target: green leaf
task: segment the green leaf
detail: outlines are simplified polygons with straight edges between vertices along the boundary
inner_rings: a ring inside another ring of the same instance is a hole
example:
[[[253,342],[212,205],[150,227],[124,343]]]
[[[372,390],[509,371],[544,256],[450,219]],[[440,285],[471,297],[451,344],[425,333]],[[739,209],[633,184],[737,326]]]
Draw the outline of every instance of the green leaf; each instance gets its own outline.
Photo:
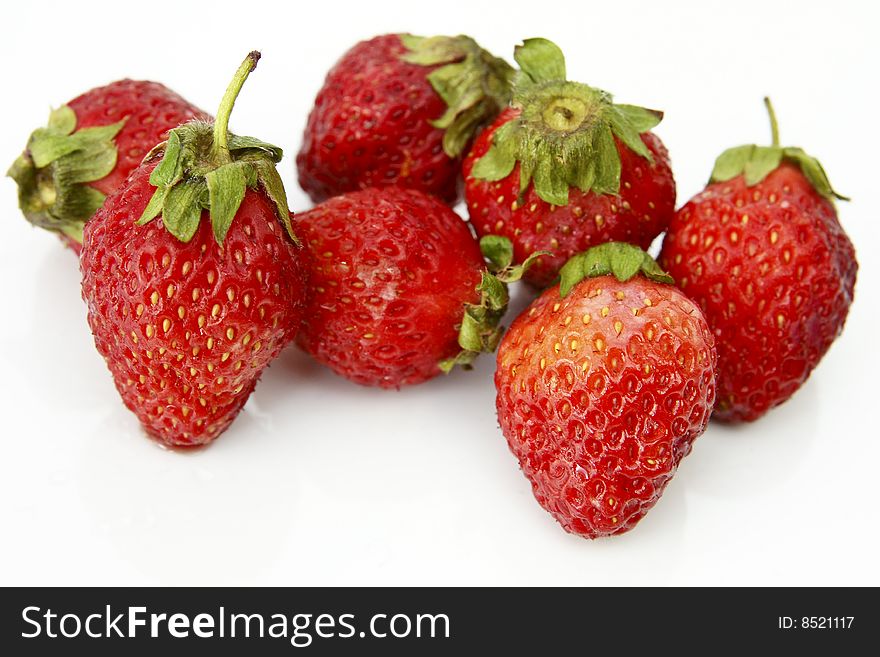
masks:
[[[156,189],[140,217],[137,221],[137,225],[145,225],[157,217],[161,213],[171,187],[162,187]]]
[[[270,155],[271,159],[276,163],[280,162],[283,157],[283,150],[279,147],[255,138],[246,136],[230,135],[229,140],[229,147],[230,151],[238,151],[257,150]]]
[[[491,268],[494,273],[510,266],[513,261],[513,246],[511,240],[506,237],[498,235],[484,235],[479,242],[481,251],[483,255],[491,264]]]
[[[778,147],[755,147],[750,157],[743,167],[743,172],[745,180],[746,186],[753,186],[762,180],[779,166],[783,155],[782,149]]]
[[[621,106],[614,106],[609,113],[609,118],[613,133],[632,151],[651,162],[653,162],[653,158],[650,151],[641,138],[640,134],[648,129],[639,130],[630,117],[630,113],[621,110]],[[650,116],[647,110],[643,110],[645,114]],[[643,108],[636,108],[640,110]]]
[[[784,158],[797,164],[814,189],[825,198],[849,201],[849,198],[840,194],[834,190],[826,173],[820,162],[816,159],[810,156],[800,148],[792,147],[783,149]]]
[[[541,38],[532,38],[524,40],[523,44],[516,47],[514,58],[522,70],[535,83],[566,79],[565,58],[560,48],[551,41]]]
[[[711,176],[711,181],[716,182],[723,182],[742,174],[746,165],[755,149],[755,145],[747,145],[729,149],[723,152],[716,160]]]
[[[104,143],[94,143],[79,150],[76,157],[63,157],[56,161],[55,177],[58,184],[68,184],[85,183],[102,179],[114,170],[117,162],[117,149],[113,147],[108,148]]]
[[[636,246],[621,242],[609,242],[594,247],[569,259],[560,270],[560,295],[565,298],[574,287],[584,279],[608,275],[613,275],[622,282],[628,281],[636,275],[640,274],[654,281],[673,285],[673,279],[661,269],[657,263],[644,251]]]
[[[637,133],[643,133],[651,130],[657,126],[663,120],[663,112],[627,104],[615,104],[615,108],[619,114],[623,115],[629,122]]]
[[[497,143],[496,141],[490,148],[474,165],[472,171],[472,175],[483,180],[496,181],[506,178],[513,170],[516,164],[517,160],[511,145],[505,142]]]
[[[75,113],[69,106],[64,105],[50,112],[48,123],[48,128],[52,131],[62,135],[68,135],[74,132],[77,121]]]
[[[494,275],[487,271],[483,271],[481,282],[477,289],[485,298],[484,306],[491,311],[496,311],[503,310],[508,305],[509,297],[506,285]]]
[[[191,240],[198,228],[203,208],[202,199],[206,191],[206,184],[202,181],[195,180],[182,182],[171,187],[165,200],[162,216],[166,229],[180,241],[187,242]]]
[[[163,158],[151,173],[149,181],[153,186],[159,187],[173,185],[177,183],[182,177],[184,172],[180,135],[177,128],[170,131],[168,139],[165,145]]]
[[[591,164],[596,173],[592,185],[592,191],[599,194],[616,194],[620,187],[621,165],[620,157],[610,128],[606,126],[594,131],[593,152]]]
[[[237,213],[246,193],[247,177],[243,163],[233,162],[208,172],[205,176],[209,194],[210,219],[216,242],[222,246],[230,226]]]
[[[273,164],[264,161],[259,164],[256,169],[258,179],[266,192],[276,205],[279,219],[288,235],[295,244],[300,245],[299,240],[293,230],[290,218],[290,214],[283,182],[277,170]]]
[[[533,182],[536,193],[543,200],[551,205],[564,206],[568,204],[568,195],[569,185],[567,180],[561,176],[557,175],[557,166],[554,161],[546,159],[542,159],[537,161],[533,176]]]
[[[474,318],[472,312],[465,312],[463,316],[462,323],[458,338],[459,346],[464,350],[478,352],[482,350],[481,329],[480,322]]]
[[[584,268],[584,259],[582,254],[578,254],[569,259],[560,269],[560,282],[559,284],[560,294],[563,298],[567,296],[573,287],[583,279],[585,275]]]
[[[514,70],[503,60],[482,49],[471,37],[461,36],[453,37],[439,36],[426,38],[402,34],[401,39],[407,51],[401,56],[402,60],[416,65],[437,67],[426,75],[427,80],[446,105],[446,110],[441,117],[431,121],[432,125],[444,130],[443,149],[448,156],[454,158],[460,156],[481,126],[491,121],[509,103]]]

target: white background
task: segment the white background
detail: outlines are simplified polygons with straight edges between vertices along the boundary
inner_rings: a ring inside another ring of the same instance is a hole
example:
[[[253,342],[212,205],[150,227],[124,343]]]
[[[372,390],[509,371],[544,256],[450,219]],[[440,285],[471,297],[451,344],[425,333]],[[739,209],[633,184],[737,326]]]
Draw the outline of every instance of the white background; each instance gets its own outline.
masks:
[[[493,358],[484,358],[477,369],[395,393],[351,385],[289,348],[266,373],[242,415],[212,447],[188,454],[168,452],[144,437],[134,416],[123,408],[87,328],[76,259],[50,236],[30,226],[17,214],[14,183],[0,179],[0,372],[0,584],[331,584],[478,585],[880,584],[878,550],[877,308],[880,303],[877,126],[878,9],[870,2],[645,2],[433,2],[185,3],[152,3],[23,2],[4,5],[0,36],[4,72],[0,159],[11,164],[32,129],[44,124],[49,110],[90,88],[123,77],[159,79],[211,112],[247,50],[261,48],[264,58],[244,89],[232,119],[232,130],[282,145],[288,153],[280,168],[294,209],[310,207],[295,183],[293,160],[308,110],[327,69],[353,42],[379,33],[470,34],[506,58],[522,37],[551,37],[567,52],[569,76],[612,91],[619,100],[666,110],[659,132],[672,154],[681,203],[701,188],[718,153],[728,146],[770,139],[761,97],[774,97],[785,144],[802,146],[821,158],[835,186],[855,200],[840,206],[841,219],[861,258],[856,297],[844,334],[797,396],[753,426],[710,426],[655,508],[629,535],[591,542],[565,534],[534,501],[494,419]]]

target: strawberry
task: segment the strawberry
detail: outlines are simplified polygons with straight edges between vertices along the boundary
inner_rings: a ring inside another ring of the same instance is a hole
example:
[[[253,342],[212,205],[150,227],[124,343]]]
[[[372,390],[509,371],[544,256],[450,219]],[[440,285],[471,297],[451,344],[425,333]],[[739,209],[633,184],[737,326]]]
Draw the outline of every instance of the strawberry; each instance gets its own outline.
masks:
[[[359,384],[391,388],[420,383],[458,365],[468,366],[480,351],[493,351],[500,337],[499,323],[508,299],[505,283],[518,279],[523,269],[509,266],[512,254],[509,242],[486,237],[482,245],[493,266],[489,273],[480,248],[464,220],[434,197],[418,191],[391,187],[353,192],[335,197],[297,216],[297,231],[302,237],[309,261],[311,294],[298,340],[303,349],[344,377]]]
[[[293,337],[300,321],[306,288],[282,182],[274,165],[282,158],[280,149],[250,137],[240,137],[227,133],[228,119],[237,94],[260,55],[252,52],[240,67],[224,97],[215,124],[194,121],[172,130],[168,138],[86,224],[81,260],[82,288],[97,349],[106,361],[124,402],[137,416],[148,433],[170,446],[202,445],[216,438],[234,419],[255,386],[261,371]]]
[[[517,263],[536,250],[551,252],[528,271],[525,279],[540,288],[550,284],[568,258],[594,245],[613,240],[630,242],[646,249],[668,224],[674,212],[675,186],[666,149],[650,130],[658,124],[663,114],[630,105],[613,104],[610,94],[566,79],[564,55],[553,43],[543,39],[528,39],[514,53],[520,68],[511,106],[486,130],[479,135],[463,163],[467,208],[478,235],[495,233],[512,239]]]
[[[591,539],[630,531],[656,502],[696,438],[706,429],[713,403],[716,356],[711,332],[699,308],[676,288],[650,257],[635,246],[613,242],[595,247],[571,259],[561,270],[561,284],[547,290],[515,320],[498,347],[496,379],[498,422],[532,489],[537,501],[568,531]]]
[[[434,194],[451,204],[459,197],[460,156],[478,128],[492,120],[508,102],[512,67],[484,50],[468,36],[422,38],[407,34],[389,34],[359,43],[349,50],[329,73],[309,116],[297,162],[300,185],[316,203],[347,191],[371,187],[402,186]]]
[[[160,83],[125,79],[86,92],[50,113],[48,127],[36,129],[30,136],[26,150],[14,163],[8,173],[18,184],[20,209],[31,223],[56,233],[78,254],[84,225],[103,203],[106,196],[115,192],[154,146],[167,138],[169,130],[193,119],[208,119],[208,115]]]
[[[780,147],[776,120],[769,100],[765,99],[771,119],[773,146],[743,146],[725,151],[717,160],[708,186],[678,211],[665,238],[661,256],[662,263],[684,291],[701,306],[715,334],[719,360],[716,419],[732,422],[755,420],[788,399],[800,388],[843,328],[853,296],[857,267],[853,246],[840,225],[833,200],[843,198],[833,190],[820,163],[799,148]]]

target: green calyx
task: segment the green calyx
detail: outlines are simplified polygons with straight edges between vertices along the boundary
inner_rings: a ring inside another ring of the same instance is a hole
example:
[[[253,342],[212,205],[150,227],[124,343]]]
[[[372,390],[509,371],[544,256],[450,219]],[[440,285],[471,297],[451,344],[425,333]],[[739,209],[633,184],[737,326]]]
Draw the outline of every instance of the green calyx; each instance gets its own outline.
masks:
[[[631,105],[614,104],[610,94],[581,83],[566,81],[565,58],[556,45],[545,39],[528,39],[516,48],[514,57],[520,68],[515,80],[512,105],[520,110],[520,115],[496,129],[489,151],[475,163],[472,174],[477,178],[495,182],[509,176],[518,162],[520,166],[520,194],[524,193],[531,182],[540,198],[554,206],[568,205],[569,189],[573,187],[585,193],[617,194],[620,187],[621,161],[614,138],[651,163],[652,155],[639,135],[655,127],[662,120],[662,113]]]
[[[261,53],[255,51],[250,53],[240,66],[223,97],[214,124],[194,120],[172,130],[167,141],[155,148],[146,158],[150,159],[163,152],[162,159],[151,173],[150,183],[157,188],[137,224],[144,225],[161,214],[165,228],[183,243],[191,240],[198,228],[203,210],[207,210],[216,242],[221,246],[248,189],[262,188],[275,204],[279,220],[292,240],[299,243],[292,230],[284,185],[275,166],[281,159],[283,154],[280,148],[252,137],[242,137],[228,133],[228,121],[237,96],[249,74],[256,68]]]
[[[34,131],[29,138],[26,150],[16,160],[7,173],[18,185],[19,205],[27,220],[39,227],[66,235],[77,242],[81,242],[83,226],[103,203],[105,195],[87,184],[103,178],[113,171],[117,161],[117,150],[114,139],[124,125],[124,120],[113,124],[76,130],[76,114],[68,105],[51,111],[47,126]]]
[[[569,259],[560,271],[560,297],[566,297],[574,286],[586,278],[612,275],[620,281],[625,282],[637,275],[641,275],[653,281],[669,284],[674,284],[673,278],[663,271],[653,258],[639,247],[624,242],[609,242],[594,247]]]
[[[407,51],[402,57],[403,61],[424,66],[439,66],[427,75],[428,81],[447,106],[446,112],[439,118],[431,122],[433,126],[444,130],[443,149],[451,159],[459,156],[479,129],[493,119],[509,103],[511,82],[515,70],[504,60],[496,57],[479,46],[472,38],[462,35],[454,37],[441,36],[422,37],[405,34],[400,37]]]
[[[769,98],[765,97],[764,102],[769,115],[771,126],[772,144],[768,146],[746,145],[732,148],[725,151],[717,158],[709,182],[725,182],[740,175],[744,177],[746,185],[750,187],[762,181],[765,177],[778,168],[783,161],[788,161],[798,166],[813,188],[822,196],[829,200],[850,200],[834,190],[823,167],[818,160],[808,155],[803,149],[796,147],[780,147],[778,126],[774,110]]]
[[[481,281],[476,289],[480,294],[480,302],[476,304],[466,304],[459,333],[458,340],[461,350],[455,357],[442,361],[439,365],[442,371],[448,373],[457,365],[470,370],[475,359],[482,353],[493,353],[497,347],[503,334],[503,329],[499,324],[506,311],[509,300],[507,284],[520,280],[527,269],[541,256],[550,254],[544,251],[532,253],[523,263],[517,265],[513,264],[513,246],[508,238],[495,235],[486,235],[480,239],[481,250],[488,263],[487,269],[483,272]]]

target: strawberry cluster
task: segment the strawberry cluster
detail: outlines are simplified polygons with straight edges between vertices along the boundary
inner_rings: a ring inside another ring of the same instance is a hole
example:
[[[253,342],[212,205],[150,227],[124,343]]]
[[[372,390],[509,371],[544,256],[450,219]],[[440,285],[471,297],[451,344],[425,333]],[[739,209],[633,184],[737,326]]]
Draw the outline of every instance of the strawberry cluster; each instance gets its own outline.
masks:
[[[47,126],[34,131],[8,173],[18,185],[20,209],[30,222],[57,234],[80,255],[82,291],[96,345],[124,402],[151,436],[171,447],[209,444],[233,422],[268,365],[290,342],[354,383],[393,389],[424,382],[495,351],[498,424],[540,504],[568,531],[591,539],[631,530],[654,504],[710,421],[753,422],[797,392],[841,332],[852,300],[857,269],[854,249],[838,221],[834,191],[820,163],[799,148],[781,146],[770,101],[772,145],[732,147],[718,158],[706,189],[675,211],[676,191],[668,152],[655,132],[663,113],[615,101],[608,92],[568,79],[563,53],[547,39],[527,39],[513,51],[516,67],[484,50],[472,38],[389,34],[356,44],[330,71],[308,118],[296,163],[300,185],[318,205],[294,217],[276,166],[283,156],[280,147],[228,131],[233,104],[261,55],[252,51],[241,64],[220,103],[216,120],[158,83],[123,80],[88,92],[52,112]],[[522,279],[537,298],[503,331],[510,285]],[[665,232],[658,263],[645,251]],[[453,212],[463,192],[469,221]]]

